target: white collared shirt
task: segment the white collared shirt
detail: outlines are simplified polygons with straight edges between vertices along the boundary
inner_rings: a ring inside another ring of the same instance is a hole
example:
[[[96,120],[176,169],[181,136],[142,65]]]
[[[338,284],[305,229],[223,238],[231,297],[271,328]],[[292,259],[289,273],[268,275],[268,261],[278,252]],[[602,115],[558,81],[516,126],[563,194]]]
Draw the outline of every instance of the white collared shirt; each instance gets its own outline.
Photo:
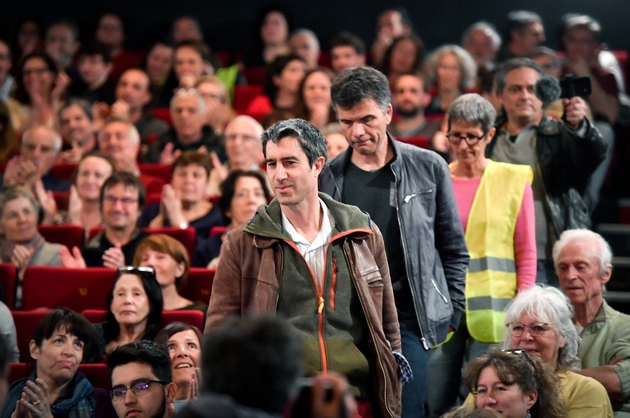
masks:
[[[323,214],[321,228],[314,240],[310,242],[295,229],[286,216],[282,212],[282,221],[283,227],[290,236],[302,255],[306,261],[316,279],[319,286],[322,287],[325,273],[324,268],[326,260],[326,248],[330,240],[334,225],[334,221],[327,207],[323,201],[319,199],[320,204]]]

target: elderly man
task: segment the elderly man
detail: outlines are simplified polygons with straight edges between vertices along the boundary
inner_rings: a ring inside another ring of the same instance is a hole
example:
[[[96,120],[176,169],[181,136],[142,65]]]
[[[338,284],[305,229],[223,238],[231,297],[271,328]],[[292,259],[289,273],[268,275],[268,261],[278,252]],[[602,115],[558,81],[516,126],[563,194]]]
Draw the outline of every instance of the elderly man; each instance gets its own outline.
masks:
[[[56,161],[62,146],[62,139],[55,131],[46,126],[38,125],[28,129],[23,133],[20,155],[12,158],[7,164],[2,181],[2,186],[25,185],[32,187],[41,179],[44,189],[51,191],[67,191],[71,185],[70,181],[56,178],[51,174],[50,170]]]
[[[467,28],[462,37],[462,46],[473,58],[479,68],[492,69],[501,46],[501,38],[494,26],[489,23],[484,21],[480,21],[473,24]]]
[[[210,154],[213,160],[213,168],[210,178],[207,193],[216,196],[220,195],[220,185],[227,177],[230,172],[237,170],[243,170],[247,171],[252,170],[256,171],[260,168],[259,164],[263,160],[262,149],[262,144],[260,139],[263,132],[263,126],[250,116],[242,115],[233,119],[227,126],[224,133],[225,149],[227,156],[227,161],[222,165],[215,153]]]
[[[172,164],[181,153],[188,150],[206,152],[215,151],[221,159],[225,161],[225,152],[220,138],[210,126],[205,125],[206,117],[206,103],[200,93],[195,89],[179,89],[172,99],[170,108],[173,127],[158,138],[150,147],[146,158],[148,162],[167,164]]]
[[[320,189],[337,200],[357,206],[369,214],[383,232],[384,242],[400,324],[403,352],[410,363],[415,379],[403,389],[403,417],[422,417],[428,376],[428,364],[430,348],[444,342],[449,331],[456,330],[465,307],[464,282],[469,257],[446,162],[436,154],[411,145],[396,141],[386,132],[393,114],[388,80],[382,73],[370,67],[358,67],[346,70],[334,80],[331,90],[332,100],[343,132],[350,146],[330,163],[320,178]]]
[[[134,124],[140,135],[142,143],[146,143],[149,136],[155,139],[167,131],[170,127],[163,121],[151,116],[150,111],[145,107],[152,101],[152,96],[149,90],[150,82],[148,75],[142,70],[138,69],[131,69],[124,72],[119,79],[115,92],[115,96],[116,100],[111,107],[111,114],[128,120]]]
[[[263,149],[267,163],[267,172],[276,197],[269,205],[260,207],[252,220],[240,229],[232,232],[225,241],[215,277],[207,315],[206,331],[213,329],[225,318],[231,315],[279,314],[286,318],[299,332],[304,348],[305,374],[310,377],[320,371],[333,370],[348,376],[353,395],[369,403],[376,416],[395,417],[400,415],[400,385],[397,362],[393,353],[401,348],[399,329],[382,234],[370,217],[357,208],[337,202],[324,193],[318,193],[317,179],[326,164],[327,150],[325,137],[308,122],[301,119],[290,119],[275,124],[263,134]]]
[[[132,123],[125,119],[117,117],[110,117],[105,122],[98,136],[99,142],[99,148],[102,153],[109,156],[114,160],[116,171],[125,172],[138,176],[143,185],[147,193],[161,193],[163,187],[165,183],[162,179],[140,172],[137,162],[137,158],[140,147],[140,139],[138,131]]]
[[[292,52],[301,58],[306,64],[307,70],[311,70],[317,67],[320,55],[320,46],[319,41],[315,33],[308,29],[303,28],[293,31],[289,39],[289,42]]]
[[[611,308],[605,301],[603,295],[603,286],[609,281],[612,271],[611,259],[612,255],[609,245],[599,234],[584,229],[566,230],[554,245],[553,258],[561,289],[569,299],[574,309],[573,321],[582,338],[578,351],[582,369],[575,372],[594,378],[601,383],[608,392],[616,418],[630,418],[630,317]]]

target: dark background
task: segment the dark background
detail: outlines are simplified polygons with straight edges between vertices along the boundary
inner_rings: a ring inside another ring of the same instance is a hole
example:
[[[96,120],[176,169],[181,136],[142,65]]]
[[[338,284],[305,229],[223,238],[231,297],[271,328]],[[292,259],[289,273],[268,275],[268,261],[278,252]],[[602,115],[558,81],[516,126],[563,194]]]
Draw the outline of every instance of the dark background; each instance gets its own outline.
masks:
[[[373,41],[376,16],[384,8],[399,5],[406,7],[413,21],[416,31],[423,39],[428,50],[445,43],[459,43],[464,29],[476,20],[486,20],[494,24],[502,32],[505,15],[511,10],[524,9],[537,12],[543,18],[547,39],[546,45],[557,49],[556,32],[560,17],[567,12],[587,13],[599,20],[603,28],[603,38],[611,49],[630,49],[630,0],[532,0],[528,1],[470,0],[417,1],[403,0],[393,2],[344,0],[318,0],[294,1],[275,1],[288,11],[294,27],[308,27],[318,34],[323,49],[328,50],[328,40],[339,30],[349,30],[362,37],[368,46]],[[197,17],[202,23],[207,41],[213,49],[240,52],[249,48],[256,33],[255,22],[258,11],[273,2],[266,1],[228,0],[185,0],[181,1],[121,0],[92,1],[88,0],[0,0],[0,36],[9,37],[15,23],[21,18],[28,16],[38,17],[47,23],[63,18],[73,19],[80,27],[82,40],[91,39],[97,16],[107,10],[121,14],[126,23],[128,49],[136,50],[147,49],[153,41],[163,37],[169,30],[171,23],[175,17],[185,14]]]

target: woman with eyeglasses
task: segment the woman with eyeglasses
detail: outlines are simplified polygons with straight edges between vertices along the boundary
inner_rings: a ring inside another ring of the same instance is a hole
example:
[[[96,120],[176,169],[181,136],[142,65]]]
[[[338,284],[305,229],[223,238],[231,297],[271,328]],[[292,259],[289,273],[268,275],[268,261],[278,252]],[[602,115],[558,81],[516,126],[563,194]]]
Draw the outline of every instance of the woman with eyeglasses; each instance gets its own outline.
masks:
[[[161,288],[156,278],[155,270],[150,267],[123,266],[118,268],[114,284],[107,298],[108,306],[105,322],[95,325],[96,335],[96,341],[100,356],[107,355],[117,347],[132,342],[143,340],[153,340],[162,327],[160,323],[163,306],[163,300]]]
[[[531,358],[540,358],[555,371],[560,380],[561,393],[565,403],[567,417],[580,418],[613,417],[610,399],[604,387],[594,379],[581,375],[576,368],[579,363],[577,351],[580,338],[572,321],[573,309],[565,295],[558,288],[535,286],[518,294],[508,306],[505,315],[505,320],[508,331],[504,344],[504,349],[523,349]]]
[[[448,109],[448,138],[457,160],[449,167],[459,213],[471,259],[466,278],[466,312],[451,340],[431,352],[430,367],[436,377],[429,386],[427,400],[431,414],[439,415],[446,412],[456,403],[457,391],[448,390],[454,384],[460,384],[462,364],[483,354],[491,344],[502,341],[505,334],[504,308],[517,292],[529,288],[535,283],[536,271],[536,251],[533,195],[531,185],[533,174],[531,167],[494,162],[484,157],[485,148],[495,134],[494,124],[496,112],[490,102],[476,94],[465,94],[456,99]]]
[[[553,418],[574,417],[566,414],[563,398],[560,392],[559,379],[552,369],[539,358],[531,358],[525,350],[501,350],[492,347],[487,354],[472,361],[466,369],[464,380],[474,398],[467,402],[467,407],[477,410],[490,409],[498,412],[500,416],[514,418]]]
[[[89,418],[110,418],[116,416],[109,397],[104,389],[94,387],[78,369],[79,365],[90,356],[94,347],[94,327],[80,314],[65,308],[54,310],[47,314],[38,325],[30,343],[30,354],[35,368],[31,375],[13,382],[10,387],[0,417],[5,418],[44,418],[48,417]]]

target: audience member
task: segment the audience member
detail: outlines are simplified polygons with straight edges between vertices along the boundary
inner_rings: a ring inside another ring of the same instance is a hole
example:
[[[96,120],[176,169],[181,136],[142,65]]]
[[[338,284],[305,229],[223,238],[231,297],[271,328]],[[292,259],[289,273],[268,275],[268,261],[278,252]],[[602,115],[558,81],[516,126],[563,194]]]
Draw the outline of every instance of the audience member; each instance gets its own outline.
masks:
[[[325,139],[319,131],[302,118],[277,122],[263,134],[263,149],[267,162],[267,171],[276,195],[268,206],[260,206],[254,218],[241,229],[233,231],[223,245],[208,309],[206,332],[216,327],[229,315],[278,314],[287,317],[303,338],[305,370],[307,377],[323,369],[343,372],[349,377],[352,394],[362,399],[363,406],[371,407],[375,415],[396,416],[400,413],[400,383],[397,363],[394,353],[400,351],[400,336],[384,245],[378,227],[358,208],[336,202],[325,193],[318,193],[317,178],[325,165],[327,151]],[[370,292],[365,272],[370,272],[383,286],[382,292]],[[317,303],[318,328],[303,314]],[[357,304],[349,303],[353,294],[368,303]],[[323,290],[335,283],[334,298]],[[319,347],[328,346],[324,357]],[[327,270],[323,265],[335,265]]]
[[[420,70],[423,58],[424,46],[421,39],[417,36],[413,34],[409,34],[394,39],[389,47],[386,51],[382,61],[381,70],[387,77],[392,86],[397,77],[402,74]]]
[[[334,73],[326,68],[319,67],[306,72],[300,84],[298,96],[292,112],[292,116],[307,120],[314,126],[320,130],[329,123],[336,121],[336,116],[332,107],[330,92],[330,88],[334,77]]]
[[[486,156],[494,161],[529,165],[535,173],[533,183],[538,265],[537,283],[557,284],[551,256],[551,244],[564,230],[590,226],[589,212],[583,198],[589,178],[605,156],[607,147],[599,132],[585,116],[586,104],[580,97],[564,100],[566,119],[562,121],[555,121],[543,113],[541,101],[535,95],[535,84],[544,73],[539,65],[529,59],[519,58],[510,60],[503,65],[496,76],[497,94],[505,112],[504,117],[497,120],[497,132],[486,149]]]
[[[148,76],[143,70],[137,69],[131,69],[124,72],[119,79],[115,92],[115,96],[116,100],[111,107],[111,115],[129,120],[135,126],[144,145],[151,136],[155,139],[166,132],[170,128],[165,122],[152,116],[148,105],[151,101],[152,96],[150,92],[150,81]]]
[[[174,53],[174,61],[173,68],[180,87],[187,89],[193,88],[198,79],[203,75],[213,75],[218,68],[217,65],[212,63],[212,53],[209,47],[205,43],[198,41],[183,41],[175,46]]]
[[[449,165],[457,206],[471,259],[467,272],[465,293],[467,310],[451,339],[432,350],[429,365],[430,374],[434,376],[428,389],[427,402],[430,416],[440,416],[456,404],[458,392],[453,389],[461,384],[462,366],[484,353],[491,345],[502,341],[505,332],[504,307],[517,293],[535,285],[537,263],[533,196],[531,186],[533,175],[532,169],[528,166],[499,163],[487,159],[483,153],[496,131],[494,124],[496,112],[490,103],[477,94],[466,94],[455,99],[448,109],[448,138],[455,155],[455,161]],[[500,259],[503,265],[494,264]]]
[[[44,42],[44,50],[56,63],[59,70],[63,71],[69,76],[73,83],[78,81],[79,75],[73,61],[74,58],[81,45],[78,28],[74,22],[69,20],[59,20],[49,26],[46,32],[46,36]]]
[[[508,332],[504,342],[504,349],[514,349],[523,350],[535,357],[539,358],[553,369],[560,379],[561,394],[565,404],[566,416],[574,418],[613,417],[610,401],[603,386],[595,380],[573,371],[573,366],[580,360],[576,357],[580,338],[572,321],[573,310],[568,300],[556,287],[542,287],[537,285],[529,289],[519,292],[506,308],[505,319]]]
[[[430,102],[431,98],[429,91],[430,84],[426,75],[421,72],[409,72],[399,75],[391,85],[393,92],[392,101],[398,118],[390,124],[388,130],[391,135],[396,138],[407,138],[417,136],[422,136],[430,138],[440,129],[440,122],[433,120],[426,120],[424,116],[424,111]]]
[[[254,119],[246,115],[240,115],[233,119],[227,126],[225,130],[224,137],[225,151],[227,156],[227,160],[223,165],[214,154],[210,154],[213,164],[208,187],[206,190],[206,195],[213,196],[221,196],[220,186],[227,177],[229,173],[237,170],[256,171],[260,169],[260,164],[264,159],[262,152],[261,136],[263,132],[263,127]]]
[[[224,222],[220,209],[205,198],[212,165],[210,158],[205,154],[192,151],[185,151],[173,163],[173,175],[171,183],[164,186],[159,203],[150,204],[145,207],[139,221],[139,226],[152,228],[173,227],[183,229],[190,227],[196,229],[196,250],[191,264],[195,267],[205,267],[210,260],[204,250],[206,242],[209,238],[210,230],[215,226],[222,226]]]
[[[597,233],[585,229],[564,231],[554,245],[553,257],[561,289],[573,307],[573,322],[581,337],[577,354],[582,368],[575,372],[590,377],[601,383],[608,393],[616,417],[630,416],[630,375],[628,371],[630,364],[630,338],[628,331],[630,324],[630,316],[614,310],[606,302],[603,296],[604,285],[610,280],[612,271],[612,252],[607,242]]]
[[[538,14],[528,11],[521,10],[508,13],[507,20],[503,37],[504,43],[504,47],[500,51],[498,57],[498,61],[502,62],[512,58],[523,57],[529,57],[537,47],[544,43],[546,39],[542,20]]]
[[[158,40],[150,49],[147,56],[145,70],[150,80],[152,99],[151,106],[155,108],[164,108],[169,107],[170,101],[177,86],[177,80],[172,72],[174,59],[174,51],[172,45],[166,43]]]
[[[181,89],[176,92],[171,102],[170,109],[171,113],[172,127],[151,144],[146,158],[147,162],[159,163],[170,165],[185,151],[216,152],[223,161],[225,157],[225,151],[220,136],[215,133],[213,129],[205,125],[207,108],[204,99],[198,91],[194,89]]]
[[[500,412],[500,417],[525,418],[560,418],[574,415],[566,415],[566,410],[563,402],[559,379],[551,368],[538,358],[531,358],[526,350],[506,350],[502,351],[497,348],[493,348],[485,355],[474,360],[467,368],[464,378],[470,391],[475,396],[474,403],[475,409],[490,409]]]
[[[10,73],[12,66],[12,57],[10,48],[8,43],[1,39],[0,40],[0,101],[5,103],[12,94],[15,87],[15,79]]]
[[[318,66],[320,55],[320,45],[317,36],[312,30],[301,28],[292,32],[289,40],[289,44],[291,48],[291,52],[301,58],[306,64],[306,71],[314,69]]]
[[[226,237],[227,232],[244,224],[253,218],[259,205],[267,205],[271,199],[267,180],[261,172],[257,171],[233,170],[221,184],[221,196],[218,203],[224,218],[229,221],[226,233],[221,235],[211,236],[208,242],[207,249],[211,260],[207,268],[215,268],[219,261],[219,254],[221,246]]]
[[[331,162],[319,180],[321,191],[349,205],[355,205],[370,215],[383,232],[384,243],[401,333],[403,351],[410,364],[415,378],[403,387],[402,403],[403,417],[422,417],[428,376],[427,368],[430,348],[445,341],[449,330],[455,331],[464,310],[464,280],[469,258],[447,167],[443,159],[433,153],[411,145],[396,141],[386,132],[393,113],[388,82],[383,74],[370,67],[358,67],[345,71],[335,79],[332,88],[332,98],[340,123],[350,147]],[[427,191],[420,200],[412,197],[419,191]],[[417,256],[421,251],[427,256],[418,261]]]
[[[340,125],[336,122],[327,124],[324,128],[320,130],[326,139],[328,151],[328,160],[331,160],[339,154],[347,149],[348,143],[344,135]]]
[[[0,164],[1,164],[7,161],[12,157],[18,154],[20,149],[20,142],[13,126],[8,108],[4,102],[0,98]]]
[[[173,22],[171,34],[174,43],[178,44],[185,41],[196,41],[203,42],[204,39],[202,27],[199,21],[195,18],[191,16],[180,16]]]
[[[64,162],[69,163],[76,163],[87,153],[94,151],[97,147],[96,128],[94,121],[91,104],[82,99],[74,98],[70,98],[62,103],[58,113],[58,121],[59,131],[65,143],[67,150],[63,151],[59,154],[59,159]]]
[[[177,388],[172,379],[171,362],[167,348],[149,341],[141,341],[122,346],[113,351],[108,359],[108,366],[111,373],[112,385],[111,396],[118,418],[127,418],[131,416],[154,418],[168,418],[173,416],[174,404]]]
[[[31,127],[24,132],[19,156],[13,157],[8,163],[2,178],[4,187],[8,186],[21,185],[29,186],[36,192],[36,187],[41,183],[44,189],[50,191],[67,191],[72,183],[68,180],[56,178],[51,172],[52,167],[57,159],[62,146],[61,137],[51,128],[39,125]],[[37,197],[41,197],[38,192]]]
[[[502,104],[496,92],[496,75],[497,71],[496,69],[488,70],[481,68],[478,72],[478,86],[479,94],[493,105],[497,113],[497,119],[504,118]]]
[[[15,58],[16,62],[22,61],[27,55],[41,51],[44,37],[44,25],[42,21],[37,18],[31,17],[27,17],[22,19],[21,19],[15,24],[12,39],[11,49]]]
[[[122,73],[131,68],[140,68],[142,60],[140,56],[124,49],[123,45],[125,40],[125,30],[123,21],[120,15],[108,11],[100,16],[95,34],[94,40],[109,47],[111,59],[112,67],[110,74],[110,78],[115,85]]]
[[[290,53],[291,49],[288,42],[289,32],[291,30],[285,10],[283,10],[273,5],[264,9],[259,13],[256,24],[253,26],[258,30],[256,42],[258,48],[246,55],[244,61],[244,65],[248,67],[254,67],[272,64],[278,57],[286,55]]]
[[[54,310],[47,314],[37,326],[29,345],[30,355],[36,368],[30,376],[17,380],[11,384],[0,417],[5,418],[43,417],[48,416],[68,418],[76,417],[95,418],[111,418],[114,414],[111,401],[105,390],[101,388],[94,388],[84,375],[77,370],[81,362],[89,359],[94,347],[95,338],[93,326],[79,314],[66,308]]]
[[[95,325],[96,336],[95,340],[97,349],[100,357],[109,355],[117,347],[130,343],[142,340],[152,341],[161,329],[160,321],[163,309],[163,302],[161,290],[155,276],[155,269],[147,267],[124,266],[117,269],[115,282],[107,297],[107,311],[105,321]]]
[[[82,47],[78,54],[77,66],[80,79],[69,87],[69,94],[74,97],[82,98],[92,104],[97,103],[105,103],[110,106],[115,100],[115,87],[110,77],[110,73],[112,69],[112,60],[108,46],[97,43],[91,43]]]
[[[177,392],[175,398],[175,412],[177,412],[188,402],[198,399],[201,384],[200,373],[202,349],[201,345],[202,335],[197,327],[181,322],[176,322],[168,325],[159,332],[155,339],[156,343],[167,347],[170,356],[173,381],[177,386]]]
[[[165,234],[152,234],[141,241],[136,251],[133,264],[136,265],[154,268],[156,273],[156,278],[161,287],[164,303],[164,310],[199,310],[206,313],[208,305],[200,301],[193,302],[181,296],[178,291],[186,287],[190,266],[190,261],[188,252],[181,242]]]
[[[78,268],[104,266],[114,268],[127,265],[131,265],[138,245],[147,235],[137,227],[141,213],[140,209],[145,203],[145,190],[139,179],[132,174],[124,172],[114,172],[102,185],[99,196],[100,206],[103,221],[104,229],[98,232],[86,245],[82,253],[76,246],[70,250],[65,247],[61,247],[60,254],[62,263],[65,267]]]
[[[398,8],[388,9],[380,13],[377,19],[376,32],[376,38],[371,48],[372,58],[372,65],[376,67],[382,67],[386,61],[385,57],[386,52],[397,38],[406,37],[412,34],[412,22],[405,8],[399,6]],[[421,63],[421,57],[418,57],[418,58]]]
[[[64,93],[69,83],[69,79],[66,74],[58,71],[56,64],[47,54],[36,52],[24,57],[19,66],[16,81],[17,87],[14,98],[9,98],[6,103],[9,109],[12,124],[15,130],[20,134],[31,126],[39,124],[53,127],[56,113],[60,103],[61,97]]]
[[[432,84],[436,91],[431,102],[425,110],[425,114],[445,114],[450,104],[459,96],[475,86],[477,70],[476,64],[468,52],[456,45],[444,45],[433,52],[426,61],[426,70]]]
[[[502,40],[495,27],[489,23],[484,21],[480,21],[473,24],[466,29],[462,37],[461,45],[471,56],[479,69],[484,68],[488,70],[494,69],[497,55],[501,47]]]
[[[206,75],[199,78],[194,86],[204,99],[206,106],[206,124],[210,127],[218,134],[222,134],[227,124],[238,115],[232,107],[229,91],[223,82],[214,76]]]
[[[366,50],[365,43],[359,37],[352,33],[348,32],[341,32],[334,37],[331,41],[331,65],[334,72],[338,74],[346,69],[364,65],[366,61]]]
[[[115,172],[114,163],[111,158],[98,152],[91,152],[82,156],[77,166],[75,184],[71,186],[68,201],[68,208],[62,223],[82,226],[88,235],[93,228],[103,227],[103,219],[100,204],[100,191],[104,183]]]
[[[0,302],[0,405],[3,405],[9,383],[6,381],[10,367],[8,363],[19,362],[19,352],[17,344],[17,332],[11,310],[7,306],[4,302]]]
[[[290,111],[295,104],[299,93],[299,87],[306,70],[306,65],[302,59],[295,55],[287,55],[276,58],[267,68],[264,86],[264,94],[253,99],[246,109],[245,114],[255,116],[259,120],[266,119],[264,124],[272,124],[274,121],[287,119],[291,115]]]
[[[165,183],[162,179],[141,172],[138,166],[137,160],[140,149],[140,136],[135,126],[128,120],[117,117],[110,117],[104,121],[104,124],[99,133],[99,148],[102,153],[110,157],[114,161],[116,171],[124,172],[132,174],[138,177],[144,186],[147,193],[160,193]]]

